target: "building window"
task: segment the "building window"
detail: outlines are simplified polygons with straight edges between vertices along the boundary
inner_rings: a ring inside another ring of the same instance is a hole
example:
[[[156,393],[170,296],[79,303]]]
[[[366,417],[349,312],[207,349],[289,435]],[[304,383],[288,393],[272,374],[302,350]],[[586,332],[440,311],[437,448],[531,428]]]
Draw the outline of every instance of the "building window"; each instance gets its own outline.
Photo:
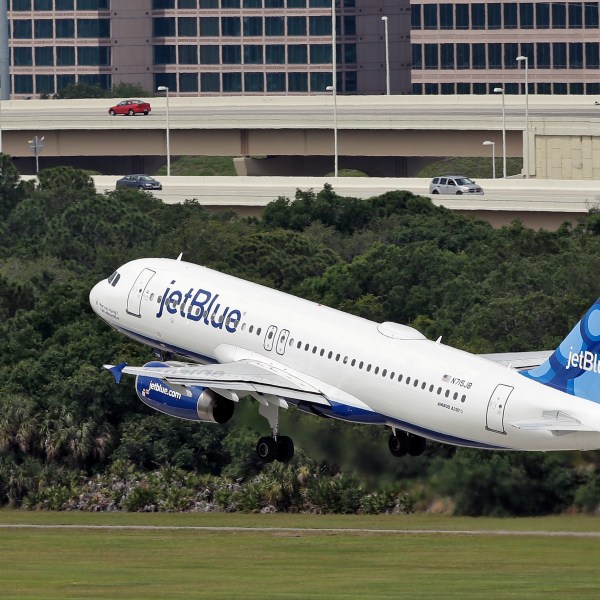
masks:
[[[106,66],[110,65],[110,47],[105,46],[97,47],[82,46],[77,48],[77,61],[78,65],[87,66]]]
[[[242,86],[241,73],[237,72],[232,73],[223,73],[223,92],[242,92]]]
[[[535,3],[536,25],[536,29],[550,29],[550,3]]]
[[[160,86],[164,86],[172,90],[176,90],[177,81],[176,80],[176,73],[156,73],[154,76],[155,85],[153,87],[154,90]]]
[[[586,93],[589,95],[599,95],[600,93],[600,83],[598,82],[592,82],[586,84]]]
[[[422,46],[419,44],[412,44],[412,69],[423,69],[422,62]]]
[[[219,7],[219,0],[199,0],[199,6],[202,10],[203,8],[210,9],[215,9]]]
[[[198,77],[196,73],[179,73],[179,92],[198,92]]]
[[[426,30],[438,30],[438,23],[437,4],[423,4],[423,28]]]
[[[265,17],[265,36],[281,36],[285,35],[285,21],[283,16],[277,16],[273,17]]]
[[[220,64],[219,45],[201,45],[200,48],[200,63],[208,65],[209,64]]]
[[[597,2],[586,2],[584,11],[585,17],[585,27],[587,28],[598,29],[599,25],[599,7]]]
[[[583,43],[569,43],[569,68],[574,69],[583,69]]]
[[[263,45],[244,45],[244,64],[263,64]]]
[[[221,7],[224,9],[231,9],[240,8],[240,0],[221,0]]]
[[[265,0],[264,4],[265,8],[284,8],[284,0]]]
[[[204,18],[200,18],[200,37],[212,37],[219,36],[219,21],[218,17],[206,17]]]
[[[331,18],[326,16],[310,16],[309,19],[309,29],[310,35],[321,36],[327,35],[331,36],[332,32],[332,27]]]
[[[306,44],[291,44],[287,46],[288,54],[288,64],[307,64],[308,61],[307,56],[307,48]]]
[[[514,43],[504,44],[504,69],[518,69],[518,64],[516,60],[519,54],[518,44]]]
[[[581,3],[569,2],[568,7],[569,29],[581,29],[583,26],[583,8]]]
[[[305,8],[306,6],[306,0],[287,0],[287,7],[290,8]]]
[[[54,66],[54,54],[53,47],[48,46],[35,47],[35,62],[36,66]]]
[[[12,11],[30,11],[31,9],[31,0],[12,0]]]
[[[476,3],[471,5],[471,28],[475,30],[481,30],[485,29],[485,4],[480,3]]]
[[[438,95],[439,93],[439,87],[437,83],[426,83],[425,86],[425,94],[428,95]],[[407,384],[410,380],[410,378],[407,378]]]
[[[241,26],[239,17],[223,17],[221,20],[222,36],[236,37],[240,37],[241,33]]]
[[[222,48],[222,60],[223,64],[241,64],[241,45],[223,45]],[[240,81],[240,87],[241,85],[241,79]]]
[[[584,84],[581,82],[574,82],[569,84],[569,93],[572,95],[580,95],[584,94]]]
[[[50,39],[54,37],[53,28],[53,23],[51,19],[34,19],[34,37],[37,39]]]
[[[553,69],[563,69],[567,67],[567,44],[563,42],[556,42],[552,44]]]
[[[197,19],[193,17],[180,17],[177,19],[178,27],[178,35],[182,37],[197,37]]]
[[[330,44],[310,44],[310,64],[332,64],[332,49]],[[351,61],[345,61],[348,62],[353,62]]]
[[[520,27],[523,29],[534,29],[534,11],[532,3],[520,3],[519,6]]]
[[[487,28],[490,30],[496,30],[502,28],[501,8],[501,3],[488,3],[487,6]]]
[[[54,75],[36,75],[36,94],[52,94],[55,92]]]
[[[543,69],[551,69],[551,64],[550,43],[536,43],[536,68]]]
[[[74,0],[55,0],[55,11],[70,10],[74,10]],[[59,90],[61,88],[57,86]],[[69,77],[71,76],[67,76],[65,77]]]
[[[178,59],[179,64],[198,64],[198,45],[180,45],[178,47],[179,61]]]
[[[469,4],[456,4],[456,30],[464,30],[469,29],[470,25],[469,20]]]
[[[327,86],[331,84],[331,73],[319,72],[310,72],[310,83],[311,91],[316,92],[322,92],[326,90]]]
[[[261,72],[250,72],[244,74],[244,88],[245,92],[264,92],[264,74]]]
[[[455,88],[454,83],[442,83],[441,86],[441,90],[440,90],[442,95],[454,95],[455,93]]]
[[[33,94],[33,79],[32,75],[14,75],[14,89],[15,93],[20,94]]]
[[[60,93],[65,87],[76,84],[76,78],[74,74],[58,74],[56,80],[57,78],[57,92]]]
[[[585,45],[585,58],[586,68],[591,69],[598,69],[600,66],[600,48],[598,42],[586,42]]]
[[[445,30],[453,30],[454,26],[453,4],[444,3],[439,5],[440,19],[439,17],[440,25],[440,29]]]
[[[267,92],[286,92],[286,84],[285,73],[266,73],[267,87]]]
[[[77,35],[81,38],[110,38],[110,19],[77,19]]]
[[[457,65],[457,69],[470,69],[470,48],[469,44],[463,43],[458,43],[456,49]]]
[[[444,43],[440,45],[440,63],[442,69],[455,69],[454,44],[450,43]]]
[[[37,11],[51,11],[53,8],[53,4],[52,0],[34,0],[34,10]]]
[[[201,92],[220,92],[220,78],[218,73],[201,73],[200,77],[201,87]]]
[[[70,66],[75,65],[75,48],[73,47],[58,46],[56,49],[56,66]]]
[[[356,36],[356,20],[355,16],[343,16],[344,30],[344,35],[349,36]]]
[[[243,8],[262,8],[262,0],[243,0]]]
[[[410,6],[411,14],[411,29],[416,30],[420,30],[422,27],[421,22],[422,24],[422,5],[417,5],[413,4]]]
[[[13,48],[13,66],[33,66],[32,51],[32,47],[23,47],[19,46]]]
[[[12,37],[15,39],[32,39],[32,24],[31,20],[20,19],[12,20]]]
[[[74,19],[56,19],[55,24],[56,38],[60,38],[73,39],[75,36],[75,24]]]
[[[263,24],[262,17],[243,17],[243,24],[244,36],[262,36],[263,32]]]
[[[302,16],[292,16],[287,18],[287,36],[305,36],[307,33],[307,28],[306,17]]]
[[[566,8],[564,3],[552,3],[552,28],[557,29],[566,29]]]
[[[486,69],[486,59],[485,44],[481,43],[474,43],[472,46],[472,65],[473,69]]]
[[[502,45],[499,43],[488,44],[488,65],[490,69],[502,69]]]
[[[565,83],[554,83],[553,86],[553,93],[557,95],[566,95],[567,93],[567,84]]]
[[[109,9],[109,0],[77,0],[77,10],[92,10]]]
[[[308,91],[308,78],[307,73],[297,72],[288,73],[288,92],[304,92]]]
[[[438,44],[424,44],[424,54],[425,58],[424,63],[424,69],[439,69],[438,50]]]
[[[344,44],[344,62],[347,64],[356,64],[357,60],[356,44]],[[328,46],[329,61],[327,62],[331,62],[331,46]]]
[[[153,37],[172,37],[176,35],[175,23],[175,17],[154,17],[153,20]]]
[[[189,8],[193,9],[197,8],[198,4],[197,5],[197,0],[178,0],[177,5],[178,9]]]
[[[277,45],[269,45],[265,46],[265,64],[285,64],[285,46],[281,44]]]
[[[153,48],[153,64],[157,65],[172,64],[176,64],[176,45],[154,45]],[[169,85],[169,89],[172,89]]]
[[[513,3],[507,3],[503,5],[504,25],[504,29],[517,29],[518,25],[517,4]]]

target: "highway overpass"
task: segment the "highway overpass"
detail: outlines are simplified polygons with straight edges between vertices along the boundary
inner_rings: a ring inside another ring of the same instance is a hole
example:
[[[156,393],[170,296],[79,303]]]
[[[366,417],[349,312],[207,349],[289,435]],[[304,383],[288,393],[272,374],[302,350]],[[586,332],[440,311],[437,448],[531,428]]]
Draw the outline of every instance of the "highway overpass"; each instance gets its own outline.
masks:
[[[513,179],[478,180],[486,192],[483,196],[441,196],[428,194],[429,179],[417,178],[382,178],[286,177],[160,177],[164,190],[152,193],[166,203],[179,203],[193,198],[211,211],[233,210],[243,216],[259,216],[265,205],[281,196],[293,199],[297,189],[320,191],[326,183],[331,184],[336,193],[342,196],[368,198],[396,190],[408,190],[416,194],[427,196],[437,205],[442,205],[456,212],[485,220],[498,227],[519,219],[528,227],[556,230],[565,220],[575,224],[593,208],[600,208],[600,191],[595,181],[584,181]],[[114,190],[117,176],[95,176],[94,181],[98,192]]]
[[[240,163],[240,174],[322,175],[333,171],[333,113],[337,114],[340,168],[358,168],[373,176],[413,176],[426,163],[444,156],[491,156],[490,148],[481,144],[486,140],[495,142],[496,156],[501,156],[503,123],[501,96],[338,96],[335,108],[332,96],[250,97],[171,98],[169,107],[170,155],[217,155],[264,158]],[[1,102],[2,150],[13,156],[21,173],[32,172],[35,165],[28,142],[36,135],[44,138],[40,161],[41,168],[65,164],[95,169],[103,173],[152,172],[166,160],[166,98],[152,98],[152,114],[146,117],[110,117],[107,111],[113,100],[17,100]],[[600,180],[600,109],[589,96],[537,96],[529,95],[529,147],[531,174],[539,178]],[[508,156],[522,156],[525,125],[524,96],[506,96],[505,124]]]

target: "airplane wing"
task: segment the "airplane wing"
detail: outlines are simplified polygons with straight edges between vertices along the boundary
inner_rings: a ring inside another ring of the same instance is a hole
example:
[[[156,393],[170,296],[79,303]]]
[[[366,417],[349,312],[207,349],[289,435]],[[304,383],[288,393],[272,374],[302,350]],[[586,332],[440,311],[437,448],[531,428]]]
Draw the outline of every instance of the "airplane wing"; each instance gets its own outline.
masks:
[[[230,392],[237,397],[255,393],[330,406],[329,402],[321,391],[297,377],[264,363],[250,360],[240,360],[235,362],[204,365],[170,362],[165,367],[153,366],[133,367],[123,363],[119,365],[104,365],[114,376],[118,384],[123,373],[133,375],[150,377],[162,380],[174,387],[186,387],[199,386],[212,389],[218,393],[222,391]]]
[[[478,355],[481,357],[491,361],[500,363],[515,369],[519,371],[532,369],[542,364],[552,355],[553,351],[537,351],[533,352],[518,352],[508,353],[484,354]]]
[[[558,435],[562,435],[575,432],[597,432],[598,428],[587,425],[576,419],[570,415],[560,411],[545,411],[540,417],[509,423],[513,427],[524,430],[551,431]]]

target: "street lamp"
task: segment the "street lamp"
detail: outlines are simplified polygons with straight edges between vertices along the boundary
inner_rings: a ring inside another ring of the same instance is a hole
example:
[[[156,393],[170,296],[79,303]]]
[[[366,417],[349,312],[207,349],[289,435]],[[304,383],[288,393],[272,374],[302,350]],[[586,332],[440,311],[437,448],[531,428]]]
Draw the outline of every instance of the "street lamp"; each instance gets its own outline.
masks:
[[[327,86],[326,91],[332,92],[333,100],[333,113],[334,117],[333,121],[334,137],[334,177],[337,178],[338,176],[338,142],[337,119],[337,110],[336,89],[335,85],[331,86]]]
[[[525,177],[529,178],[530,173],[529,166],[529,129],[528,106],[528,57],[524,56],[518,56],[515,61],[519,62],[524,61],[525,67],[525,140],[524,161]]]
[[[482,143],[483,146],[491,146],[492,148],[492,155],[493,175],[493,179],[497,178],[496,177],[495,158],[495,142],[487,140]]]
[[[157,91],[160,92],[165,92],[166,96],[166,143],[167,165],[167,176],[170,176],[171,172],[170,165],[170,137],[169,114],[169,88],[166,86],[158,86]]]
[[[507,171],[506,158],[507,154],[506,149],[506,130],[505,107],[505,92],[504,88],[494,88],[493,91],[495,93],[502,93],[502,136],[503,158],[503,178],[506,179],[507,175]]]
[[[386,94],[390,96],[390,76],[389,53],[389,47],[388,24],[388,16],[382,16],[381,18],[384,23],[385,41],[385,55],[386,77]]]

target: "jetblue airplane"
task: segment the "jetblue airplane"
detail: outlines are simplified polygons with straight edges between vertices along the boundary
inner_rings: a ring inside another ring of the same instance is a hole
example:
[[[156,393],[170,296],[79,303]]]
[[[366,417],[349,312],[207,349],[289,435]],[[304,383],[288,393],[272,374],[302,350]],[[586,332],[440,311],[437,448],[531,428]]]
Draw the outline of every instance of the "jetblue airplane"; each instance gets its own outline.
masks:
[[[114,329],[154,349],[157,360],[140,367],[107,364],[118,384],[123,373],[136,376],[136,392],[143,402],[154,409],[179,418],[202,422],[225,423],[231,418],[238,403],[247,395],[257,399],[260,414],[268,421],[273,434],[258,439],[257,453],[264,462],[291,460],[294,452],[293,440],[279,431],[279,411],[291,406],[315,416],[390,427],[389,448],[394,456],[423,454],[428,439],[466,447],[503,450],[588,450],[600,448],[600,298],[554,352],[474,355],[428,339],[411,327],[391,322],[377,323],[181,260],[158,258],[138,259],[126,264],[91,289],[90,302],[94,311]],[[187,362],[171,360],[176,355]]]

